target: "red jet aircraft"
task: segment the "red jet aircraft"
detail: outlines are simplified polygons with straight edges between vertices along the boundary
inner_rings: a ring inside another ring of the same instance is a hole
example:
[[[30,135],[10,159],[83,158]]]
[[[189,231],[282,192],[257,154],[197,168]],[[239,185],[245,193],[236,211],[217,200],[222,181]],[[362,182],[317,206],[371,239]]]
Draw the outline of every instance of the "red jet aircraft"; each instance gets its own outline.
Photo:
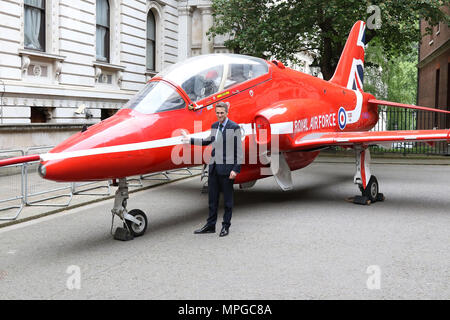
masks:
[[[377,179],[371,174],[369,146],[404,141],[450,141],[450,130],[370,131],[378,121],[378,105],[407,108],[449,113],[445,111],[378,100],[371,94],[363,92],[363,81],[365,42],[365,23],[359,20],[352,29],[332,80],[327,81],[287,68],[279,61],[270,62],[254,57],[230,54],[215,54],[193,57],[171,67],[151,79],[141,91],[113,116],[74,135],[45,154],[14,158],[0,161],[0,166],[40,160],[39,173],[43,178],[58,181],[78,181],[119,180],[112,214],[120,217],[124,223],[124,228],[134,236],[143,235],[147,227],[146,214],[140,210],[127,211],[128,187],[126,177],[192,166],[191,150],[199,147],[182,145],[183,130],[195,138],[209,136],[211,124],[216,121],[214,106],[219,101],[230,102],[229,118],[241,125],[243,145],[244,162],[235,182],[243,187],[250,187],[259,179],[272,175],[283,190],[292,189],[291,171],[303,168],[312,163],[322,149],[333,146],[352,147],[356,152],[356,171],[353,182],[361,188],[362,196],[355,198],[357,202],[365,203],[384,199],[379,192]],[[207,163],[207,157],[202,157],[194,164]]]

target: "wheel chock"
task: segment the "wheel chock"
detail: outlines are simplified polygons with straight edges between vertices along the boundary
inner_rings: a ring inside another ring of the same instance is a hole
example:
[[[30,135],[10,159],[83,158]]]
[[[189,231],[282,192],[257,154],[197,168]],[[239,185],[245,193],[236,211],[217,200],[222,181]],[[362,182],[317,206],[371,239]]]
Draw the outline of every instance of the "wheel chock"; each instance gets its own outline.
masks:
[[[384,194],[382,193],[378,193],[376,200],[376,201],[380,201],[381,202],[385,200]]]
[[[370,199],[368,197],[364,196],[354,196],[353,198],[349,198],[347,201],[351,202],[355,204],[364,205],[370,205],[371,203]]]
[[[116,240],[125,241],[129,241],[134,239],[133,235],[125,228],[118,227],[115,232],[114,235],[114,239]]]

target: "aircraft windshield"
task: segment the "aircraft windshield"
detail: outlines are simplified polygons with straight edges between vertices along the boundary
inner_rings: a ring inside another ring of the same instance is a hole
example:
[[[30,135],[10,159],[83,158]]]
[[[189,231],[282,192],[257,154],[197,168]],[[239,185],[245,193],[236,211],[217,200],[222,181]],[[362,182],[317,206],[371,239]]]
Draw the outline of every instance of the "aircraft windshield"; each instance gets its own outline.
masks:
[[[125,108],[129,108],[145,114],[149,114],[166,111],[181,109],[185,107],[186,103],[176,90],[171,86],[163,82],[153,81],[150,82],[123,107]]]
[[[160,77],[178,85],[187,93],[191,100],[195,102],[225,89],[227,89],[246,81],[260,76],[268,72],[268,67],[266,62],[261,59],[243,55],[221,54],[213,54],[209,55],[202,55],[188,59],[183,62],[174,65],[157,75],[157,77]]]

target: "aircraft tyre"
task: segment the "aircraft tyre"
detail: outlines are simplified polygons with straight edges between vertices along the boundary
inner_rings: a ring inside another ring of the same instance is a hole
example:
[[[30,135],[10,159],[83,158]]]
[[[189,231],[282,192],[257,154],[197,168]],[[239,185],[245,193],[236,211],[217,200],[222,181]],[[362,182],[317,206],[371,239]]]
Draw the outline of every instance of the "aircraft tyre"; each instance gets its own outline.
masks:
[[[148,223],[147,217],[143,211],[138,209],[134,209],[130,211],[129,210],[128,214],[131,215],[141,222],[141,226],[131,221],[125,220],[126,225],[127,223],[128,228],[134,237],[138,237],[143,235],[146,231]],[[126,226],[123,227],[126,228]]]
[[[379,199],[379,187],[378,182],[375,176],[372,175],[364,191],[362,192],[363,196],[366,196],[372,203],[375,202]]]

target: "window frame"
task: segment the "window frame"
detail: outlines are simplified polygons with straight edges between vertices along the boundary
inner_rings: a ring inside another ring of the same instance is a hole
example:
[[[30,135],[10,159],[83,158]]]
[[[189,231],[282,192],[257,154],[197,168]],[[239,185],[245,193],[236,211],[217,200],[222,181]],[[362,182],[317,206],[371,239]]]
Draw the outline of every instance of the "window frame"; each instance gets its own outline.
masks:
[[[24,26],[24,49],[37,51],[42,52],[46,52],[46,32],[47,34],[46,25],[46,0],[42,0],[42,7],[39,7],[31,4],[27,4],[24,0],[24,22],[23,20]],[[42,48],[40,49],[33,48],[31,47],[27,47],[25,43],[25,35],[26,31],[25,22],[26,24],[25,13],[28,7],[29,8],[37,9],[40,11],[41,17],[39,35],[38,39],[40,43]]]
[[[96,5],[97,7],[98,1],[106,1],[106,2],[108,6],[107,19],[107,24],[109,25],[104,25],[99,23],[97,15],[96,16],[96,44],[97,42],[97,36],[98,38],[97,28],[101,28],[105,30],[106,30],[104,42],[105,53],[104,51],[105,59],[100,59],[97,55],[97,47],[96,50],[96,61],[110,63],[111,59],[111,54],[110,50],[111,44],[111,5],[109,0],[96,0]]]
[[[153,69],[149,67],[149,58],[147,54],[146,60],[146,69],[149,71],[156,71],[156,50],[157,40],[156,42],[157,34],[157,28],[156,17],[152,10],[149,10],[147,16],[147,25],[146,40],[147,52],[148,54],[148,48],[149,42],[153,42],[152,59]],[[153,21],[153,38],[152,40],[149,36],[149,19],[150,15],[152,15]]]

